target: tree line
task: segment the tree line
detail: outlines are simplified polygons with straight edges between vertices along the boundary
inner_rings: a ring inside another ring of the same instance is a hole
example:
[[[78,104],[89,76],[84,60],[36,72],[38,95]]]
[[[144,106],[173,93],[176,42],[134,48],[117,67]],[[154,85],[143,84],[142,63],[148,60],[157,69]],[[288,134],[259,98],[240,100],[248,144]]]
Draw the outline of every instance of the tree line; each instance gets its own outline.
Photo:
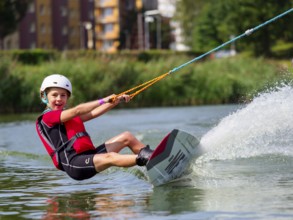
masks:
[[[213,0],[179,0],[177,3],[177,10],[176,17],[180,22],[182,26],[187,45],[194,51],[207,51],[227,41],[233,36],[237,36],[254,27],[292,8],[293,4],[293,0],[276,1],[274,0],[227,0],[223,1]],[[293,33],[291,29],[293,22],[293,12],[273,23],[262,28],[262,30],[253,33],[251,37],[246,38],[236,45],[237,51],[249,51],[258,56],[260,55],[268,57],[272,55],[272,48],[278,45],[283,44],[292,49],[293,47]]]

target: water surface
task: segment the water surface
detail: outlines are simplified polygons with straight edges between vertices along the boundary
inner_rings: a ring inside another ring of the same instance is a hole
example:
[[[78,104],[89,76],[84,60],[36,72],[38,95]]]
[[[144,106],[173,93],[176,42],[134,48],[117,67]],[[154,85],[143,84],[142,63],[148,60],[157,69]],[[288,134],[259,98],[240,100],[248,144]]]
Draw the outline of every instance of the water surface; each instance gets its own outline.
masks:
[[[96,145],[128,129],[141,140],[154,148],[168,132],[175,128],[187,131],[200,139],[200,145],[207,153],[193,161],[191,174],[172,184],[154,188],[148,181],[144,168],[135,167],[127,169],[112,168],[88,180],[80,182],[71,179],[62,172],[55,169],[36,135],[34,121],[29,117],[0,123],[0,219],[156,219],[293,219],[293,114],[293,89],[287,85],[267,93],[262,94],[246,105],[205,106],[199,107],[152,108],[125,110],[113,110],[107,114],[86,124],[87,129]]]

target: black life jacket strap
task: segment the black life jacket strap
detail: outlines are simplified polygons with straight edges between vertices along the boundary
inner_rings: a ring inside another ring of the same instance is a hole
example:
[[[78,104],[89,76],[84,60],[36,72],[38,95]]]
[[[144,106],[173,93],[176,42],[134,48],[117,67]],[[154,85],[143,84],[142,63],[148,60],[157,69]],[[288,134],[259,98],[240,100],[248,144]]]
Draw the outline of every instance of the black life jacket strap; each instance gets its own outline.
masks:
[[[67,141],[59,147],[53,152],[52,152],[50,156],[53,157],[57,152],[58,154],[61,150],[65,149],[66,151],[70,151],[73,146],[73,145],[78,138],[85,136],[89,136],[90,135],[86,132],[79,132],[77,133]]]

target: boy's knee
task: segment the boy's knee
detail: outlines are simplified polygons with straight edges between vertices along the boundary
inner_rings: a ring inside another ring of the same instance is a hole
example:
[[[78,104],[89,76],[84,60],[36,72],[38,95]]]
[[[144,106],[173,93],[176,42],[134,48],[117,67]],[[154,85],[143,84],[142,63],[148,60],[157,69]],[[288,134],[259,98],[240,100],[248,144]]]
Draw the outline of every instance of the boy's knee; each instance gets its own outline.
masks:
[[[122,133],[123,139],[125,144],[128,145],[130,144],[128,143],[130,143],[135,139],[134,135],[130,132],[128,131],[126,131]]]
[[[126,131],[122,133],[124,137],[128,139],[132,139],[134,137],[131,132],[127,131]]]

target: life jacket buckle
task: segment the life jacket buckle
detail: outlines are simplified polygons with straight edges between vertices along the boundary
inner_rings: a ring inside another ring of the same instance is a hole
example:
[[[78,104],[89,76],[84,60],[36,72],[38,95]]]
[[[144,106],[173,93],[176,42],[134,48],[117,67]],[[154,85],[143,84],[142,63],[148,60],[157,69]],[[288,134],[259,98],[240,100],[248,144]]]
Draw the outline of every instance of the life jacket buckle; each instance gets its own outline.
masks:
[[[76,138],[79,138],[85,136],[89,136],[87,132],[79,132],[75,134]]]

